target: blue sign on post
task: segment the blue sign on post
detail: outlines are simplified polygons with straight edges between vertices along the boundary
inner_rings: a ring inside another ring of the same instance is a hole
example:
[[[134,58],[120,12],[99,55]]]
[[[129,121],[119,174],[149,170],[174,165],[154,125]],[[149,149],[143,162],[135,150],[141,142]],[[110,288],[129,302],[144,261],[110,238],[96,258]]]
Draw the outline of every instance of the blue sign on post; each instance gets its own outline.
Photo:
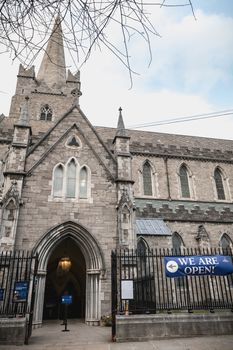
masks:
[[[25,302],[27,301],[28,291],[28,282],[26,281],[22,281],[18,282],[15,282],[13,297],[13,301],[16,302]]]
[[[233,264],[231,256],[219,255],[213,256],[174,256],[164,257],[165,267],[166,276],[172,278],[176,277],[189,276],[212,275],[225,275],[233,273]]]
[[[4,299],[4,289],[2,288],[0,288],[0,301],[3,301]]]
[[[61,299],[61,303],[64,304],[69,304],[67,305],[72,304],[72,295],[63,295]]]

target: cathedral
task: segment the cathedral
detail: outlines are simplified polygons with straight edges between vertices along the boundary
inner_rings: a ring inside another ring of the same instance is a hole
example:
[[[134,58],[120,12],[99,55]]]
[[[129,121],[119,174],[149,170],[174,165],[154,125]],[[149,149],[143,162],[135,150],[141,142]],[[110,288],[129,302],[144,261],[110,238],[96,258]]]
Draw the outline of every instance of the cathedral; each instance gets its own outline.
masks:
[[[61,317],[60,297],[66,292],[73,295],[73,303],[70,317],[83,318],[88,325],[98,325],[102,316],[111,313],[111,251],[119,248],[140,249],[182,247],[233,247],[233,141],[125,129],[122,109],[116,117],[116,128],[93,126],[80,107],[81,87],[79,72],[73,75],[66,67],[61,25],[57,19],[37,75],[33,67],[26,69],[20,64],[15,93],[12,100],[8,118],[1,114],[0,121],[0,153],[1,210],[0,243],[1,251],[20,250],[30,251],[38,255],[39,262],[36,280],[36,291],[33,324],[39,328],[44,319],[55,319]],[[69,272],[64,274],[61,267],[64,262],[69,266]]]

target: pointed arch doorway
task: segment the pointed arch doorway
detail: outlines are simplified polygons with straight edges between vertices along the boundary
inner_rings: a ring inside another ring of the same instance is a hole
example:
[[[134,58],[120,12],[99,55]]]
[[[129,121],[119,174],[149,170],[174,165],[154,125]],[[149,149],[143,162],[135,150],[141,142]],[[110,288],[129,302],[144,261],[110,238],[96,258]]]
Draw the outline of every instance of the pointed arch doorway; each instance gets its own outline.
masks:
[[[34,252],[38,254],[39,261],[34,313],[34,326],[38,327],[42,324],[43,318],[58,318],[62,316],[62,311],[60,305],[60,297],[63,292],[73,293],[74,304],[72,307],[72,317],[84,317],[87,324],[92,325],[99,325],[101,314],[101,280],[104,276],[105,272],[105,266],[102,252],[96,239],[92,236],[88,230],[79,224],[69,221],[55,227],[48,231],[39,241],[34,248]],[[70,271],[65,275],[60,273],[58,266],[59,259],[65,255],[69,256],[71,263]]]
[[[43,320],[52,319],[63,319],[63,307],[61,304],[61,299],[62,295],[67,294],[72,295],[72,307],[69,307],[68,318],[80,318],[85,319],[85,303],[86,281],[86,265],[84,257],[76,242],[71,237],[67,237],[58,244],[50,256],[47,267],[47,271],[46,278],[44,298],[43,316]],[[70,268],[62,269],[62,259],[70,259],[65,261],[70,264]]]

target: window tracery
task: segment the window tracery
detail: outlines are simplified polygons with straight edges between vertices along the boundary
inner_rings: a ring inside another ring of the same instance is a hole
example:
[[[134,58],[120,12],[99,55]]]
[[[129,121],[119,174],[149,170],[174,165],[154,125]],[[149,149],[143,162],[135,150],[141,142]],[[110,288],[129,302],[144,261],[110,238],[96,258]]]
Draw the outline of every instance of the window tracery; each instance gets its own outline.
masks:
[[[77,151],[81,149],[82,148],[82,144],[81,141],[77,135],[73,134],[74,135],[69,136],[65,143],[65,146],[68,148],[75,149]]]
[[[41,107],[40,118],[40,120],[51,121],[52,119],[53,112],[52,111],[51,107],[47,104],[45,104],[45,105]]]
[[[64,166],[61,162],[54,167],[53,175],[52,188],[52,197],[54,198],[85,199],[89,199],[91,194],[90,179],[91,177],[89,168],[85,165],[80,168],[79,164],[75,158],[71,158]]]

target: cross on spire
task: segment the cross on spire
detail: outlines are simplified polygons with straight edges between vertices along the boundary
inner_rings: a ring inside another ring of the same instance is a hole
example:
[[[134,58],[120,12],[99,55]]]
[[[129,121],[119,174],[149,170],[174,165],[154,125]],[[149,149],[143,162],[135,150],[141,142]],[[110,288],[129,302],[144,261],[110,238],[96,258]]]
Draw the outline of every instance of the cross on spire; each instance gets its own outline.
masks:
[[[122,113],[122,109],[120,106],[119,110],[119,114],[117,128],[116,136],[127,136],[126,133],[126,131],[123,119]]]

